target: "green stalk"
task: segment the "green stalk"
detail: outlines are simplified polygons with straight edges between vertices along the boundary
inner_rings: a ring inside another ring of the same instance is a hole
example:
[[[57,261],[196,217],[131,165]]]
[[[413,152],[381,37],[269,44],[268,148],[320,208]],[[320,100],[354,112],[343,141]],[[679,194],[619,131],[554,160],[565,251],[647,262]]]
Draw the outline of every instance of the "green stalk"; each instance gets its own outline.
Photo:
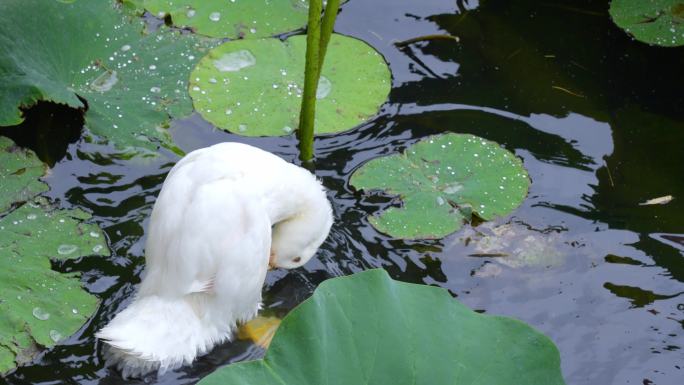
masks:
[[[307,32],[307,42],[305,72],[305,78],[299,125],[297,136],[299,140],[300,158],[304,163],[313,159],[313,145],[315,114],[316,92],[327,48],[333,29],[340,1],[336,0],[329,0],[326,5],[325,13],[321,22],[322,0],[309,0],[309,12]]]
[[[299,128],[297,132],[297,136],[299,140],[300,158],[303,161],[310,161],[313,157],[313,137],[315,113],[316,91],[317,91],[319,68],[318,70],[319,60],[320,27],[320,16],[322,9],[322,0],[309,0],[309,12],[307,34],[307,41],[304,88],[303,93],[300,114]]]
[[[321,27],[319,49],[319,67],[318,65],[319,72],[318,76],[320,79],[320,73],[322,70],[328,44],[332,34],[335,22],[339,7],[340,0],[328,0],[326,6]]]

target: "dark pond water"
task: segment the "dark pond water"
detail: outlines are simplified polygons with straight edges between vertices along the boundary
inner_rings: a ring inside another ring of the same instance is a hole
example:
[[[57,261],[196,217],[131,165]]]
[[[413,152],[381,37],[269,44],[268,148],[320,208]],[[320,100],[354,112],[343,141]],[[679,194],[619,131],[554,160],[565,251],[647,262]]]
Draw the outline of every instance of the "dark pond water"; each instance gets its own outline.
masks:
[[[606,1],[544,1],[353,0],[343,6],[336,31],[368,41],[386,57],[394,74],[393,89],[378,118],[343,134],[317,138],[316,172],[329,190],[337,222],[317,258],[296,271],[270,273],[264,291],[266,312],[281,316],[310,295],[322,280],[380,266],[398,280],[442,286],[475,310],[521,318],[550,336],[560,349],[564,376],[568,384],[642,384],[679,385],[684,383],[684,195],[684,49],[655,49],[633,41],[609,21]],[[10,384],[42,383],[117,384],[123,382],[115,371],[102,367],[101,347],[92,334],[131,301],[142,272],[146,221],[164,177],[178,157],[168,152],[158,159],[121,159],[111,148],[79,141],[71,144],[47,180],[51,187],[50,196],[66,207],[80,207],[93,213],[95,221],[105,229],[114,252],[111,258],[85,258],[55,267],[61,270],[81,271],[86,287],[102,299],[98,313],[78,333],[5,379]],[[348,187],[349,174],[369,159],[398,151],[428,135],[443,132],[471,133],[499,142],[522,158],[533,181],[528,199],[513,215],[493,223],[467,229],[442,240],[405,242],[389,239],[370,227],[365,216],[389,205],[389,199],[365,199]],[[216,130],[197,115],[172,123],[173,136],[183,150],[188,151],[222,141],[245,141],[294,161],[297,155],[295,138],[244,138]],[[144,383],[191,384],[224,364],[261,356],[263,351],[244,341],[220,346],[188,368],[145,379]],[[397,49],[392,43],[422,35],[449,33],[460,37],[460,42],[432,40]],[[667,205],[639,206],[640,202],[669,194],[676,198]],[[471,256],[494,248],[509,256],[493,258]]]

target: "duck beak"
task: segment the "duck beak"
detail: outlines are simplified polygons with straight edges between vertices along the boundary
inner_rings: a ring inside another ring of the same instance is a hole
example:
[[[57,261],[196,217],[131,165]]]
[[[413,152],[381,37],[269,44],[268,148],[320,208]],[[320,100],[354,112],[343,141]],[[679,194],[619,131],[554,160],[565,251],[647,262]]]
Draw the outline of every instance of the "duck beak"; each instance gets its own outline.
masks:
[[[275,263],[275,254],[273,253],[271,253],[269,258],[268,269],[268,270],[272,270],[272,269],[276,268]]]

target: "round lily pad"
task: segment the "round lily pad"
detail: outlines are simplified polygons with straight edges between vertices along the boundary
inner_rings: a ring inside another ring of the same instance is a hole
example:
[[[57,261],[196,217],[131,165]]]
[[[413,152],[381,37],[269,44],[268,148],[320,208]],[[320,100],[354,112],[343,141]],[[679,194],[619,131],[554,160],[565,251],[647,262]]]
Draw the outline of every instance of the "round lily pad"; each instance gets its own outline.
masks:
[[[615,23],[638,40],[651,44],[670,47],[684,45],[684,0],[612,0],[609,11]]]
[[[308,0],[204,0],[200,1],[186,0],[130,0],[136,7],[143,8],[152,14],[162,18],[169,14],[174,25],[180,27],[187,27],[200,34],[215,37],[242,38],[256,38],[272,36],[301,28],[307,24],[308,12]]]
[[[190,76],[190,92],[195,108],[207,120],[218,127],[238,134],[250,136],[274,136],[290,134],[298,125],[304,79],[306,36],[294,36],[284,41],[275,39],[242,40],[228,42],[211,50],[198,64]],[[382,56],[364,42],[345,36],[332,34],[317,92],[315,133],[339,132],[354,127],[377,113],[379,107],[386,99],[390,89],[390,71]]]
[[[18,202],[24,202],[47,190],[47,185],[38,180],[45,174],[47,167],[39,160],[34,152],[18,147],[8,138],[0,136],[0,214],[2,214]]]
[[[485,220],[509,214],[521,204],[527,194],[530,180],[521,160],[498,144],[472,135],[451,133],[427,138],[408,148],[404,153],[373,159],[354,172],[349,183],[357,189],[367,191],[380,190],[390,195],[397,195],[401,201],[401,207],[391,207],[378,215],[370,217],[370,223],[379,231],[398,238],[411,239],[423,239],[440,238],[460,229],[464,223],[471,220],[473,215]]]
[[[69,259],[89,255],[109,255],[104,235],[96,225],[84,223],[91,216],[80,210],[56,210],[44,199],[39,198],[27,203],[0,219],[0,318],[0,373],[7,372],[16,366],[29,361],[39,352],[40,348],[53,346],[77,331],[96,310],[97,298],[86,292],[75,274],[61,274],[51,269],[51,259]]]
[[[41,100],[54,102],[85,110],[85,124],[90,131],[115,143],[119,148],[132,147],[156,149],[160,143],[173,148],[169,135],[162,129],[172,117],[180,117],[193,111],[187,92],[187,78],[192,67],[215,42],[190,34],[185,34],[163,27],[154,33],[142,34],[143,24],[138,18],[132,19],[116,9],[113,1],[77,1],[73,2],[5,0],[0,2],[0,112],[0,126],[17,125],[23,120],[21,109],[29,107]]]

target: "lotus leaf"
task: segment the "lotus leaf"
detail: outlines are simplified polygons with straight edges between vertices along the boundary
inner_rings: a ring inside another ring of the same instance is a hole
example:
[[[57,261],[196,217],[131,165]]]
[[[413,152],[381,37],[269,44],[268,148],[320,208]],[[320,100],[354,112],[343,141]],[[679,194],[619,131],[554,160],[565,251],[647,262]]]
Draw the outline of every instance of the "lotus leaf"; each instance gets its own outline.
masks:
[[[84,223],[91,216],[80,210],[59,210],[50,206],[45,199],[39,198],[27,203],[0,219],[0,317],[0,373],[10,370],[15,366],[30,360],[37,353],[40,346],[49,347],[68,337],[78,330],[96,309],[98,300],[84,290],[76,274],[61,274],[51,269],[51,259],[69,259],[89,255],[109,255],[104,236],[101,230],[95,225]]]
[[[48,189],[47,185],[37,180],[44,175],[46,171],[46,167],[36,156],[32,151],[23,149],[15,145],[10,139],[0,136],[0,215],[6,211],[18,202],[24,202],[45,191]]]
[[[388,194],[399,196],[404,206],[389,208],[379,215],[370,217],[370,223],[380,231],[398,238],[410,239],[427,238],[440,238],[457,230],[475,214],[481,219],[488,220],[508,214],[520,205],[527,194],[530,181],[520,159],[496,143],[471,135],[453,133],[429,137],[410,147],[402,154],[398,154],[371,160],[352,174],[350,184],[357,189],[366,191],[381,190]]]
[[[276,39],[243,40],[228,42],[212,50],[198,64],[191,74],[190,91],[195,108],[208,121],[221,128],[238,134],[250,136],[275,136],[290,134],[298,125],[304,75],[306,36],[295,36],[283,41]],[[357,39],[333,34],[328,49],[317,93],[315,132],[319,134],[337,132],[351,128],[376,114],[380,105],[385,101],[390,89],[390,72],[383,58],[371,47]]]
[[[312,296],[286,316],[278,330],[264,359],[255,361],[233,364],[218,370],[201,381],[201,385],[228,384],[261,385],[279,384],[283,385],[414,384],[504,385],[517,384],[563,385],[559,354],[554,344],[545,336],[524,323],[513,319],[476,313],[454,299],[444,289],[393,281],[384,270],[372,270],[345,277],[331,279],[320,285]]]
[[[609,11],[615,23],[638,40],[651,44],[670,47],[684,45],[684,0],[612,0]]]
[[[256,38],[272,36],[304,27],[307,23],[308,9],[308,0],[203,0],[199,1],[187,0],[125,0],[140,9],[144,9],[157,16],[164,17],[169,14],[174,25],[180,27],[187,27],[200,34],[216,37],[241,38]]]
[[[142,36],[143,23],[139,20],[129,18],[116,9],[113,2],[104,0],[70,2],[27,0],[3,0],[0,5],[0,126],[17,125],[23,120],[21,109],[27,108],[41,100],[64,104],[77,109],[87,109],[84,122],[92,132],[112,141],[121,148],[127,147],[156,148],[158,142],[171,147],[170,138],[162,128],[171,116],[176,117],[191,113],[192,108],[187,92],[187,79],[189,72],[211,42],[190,34],[182,34],[164,27],[153,33]]]

